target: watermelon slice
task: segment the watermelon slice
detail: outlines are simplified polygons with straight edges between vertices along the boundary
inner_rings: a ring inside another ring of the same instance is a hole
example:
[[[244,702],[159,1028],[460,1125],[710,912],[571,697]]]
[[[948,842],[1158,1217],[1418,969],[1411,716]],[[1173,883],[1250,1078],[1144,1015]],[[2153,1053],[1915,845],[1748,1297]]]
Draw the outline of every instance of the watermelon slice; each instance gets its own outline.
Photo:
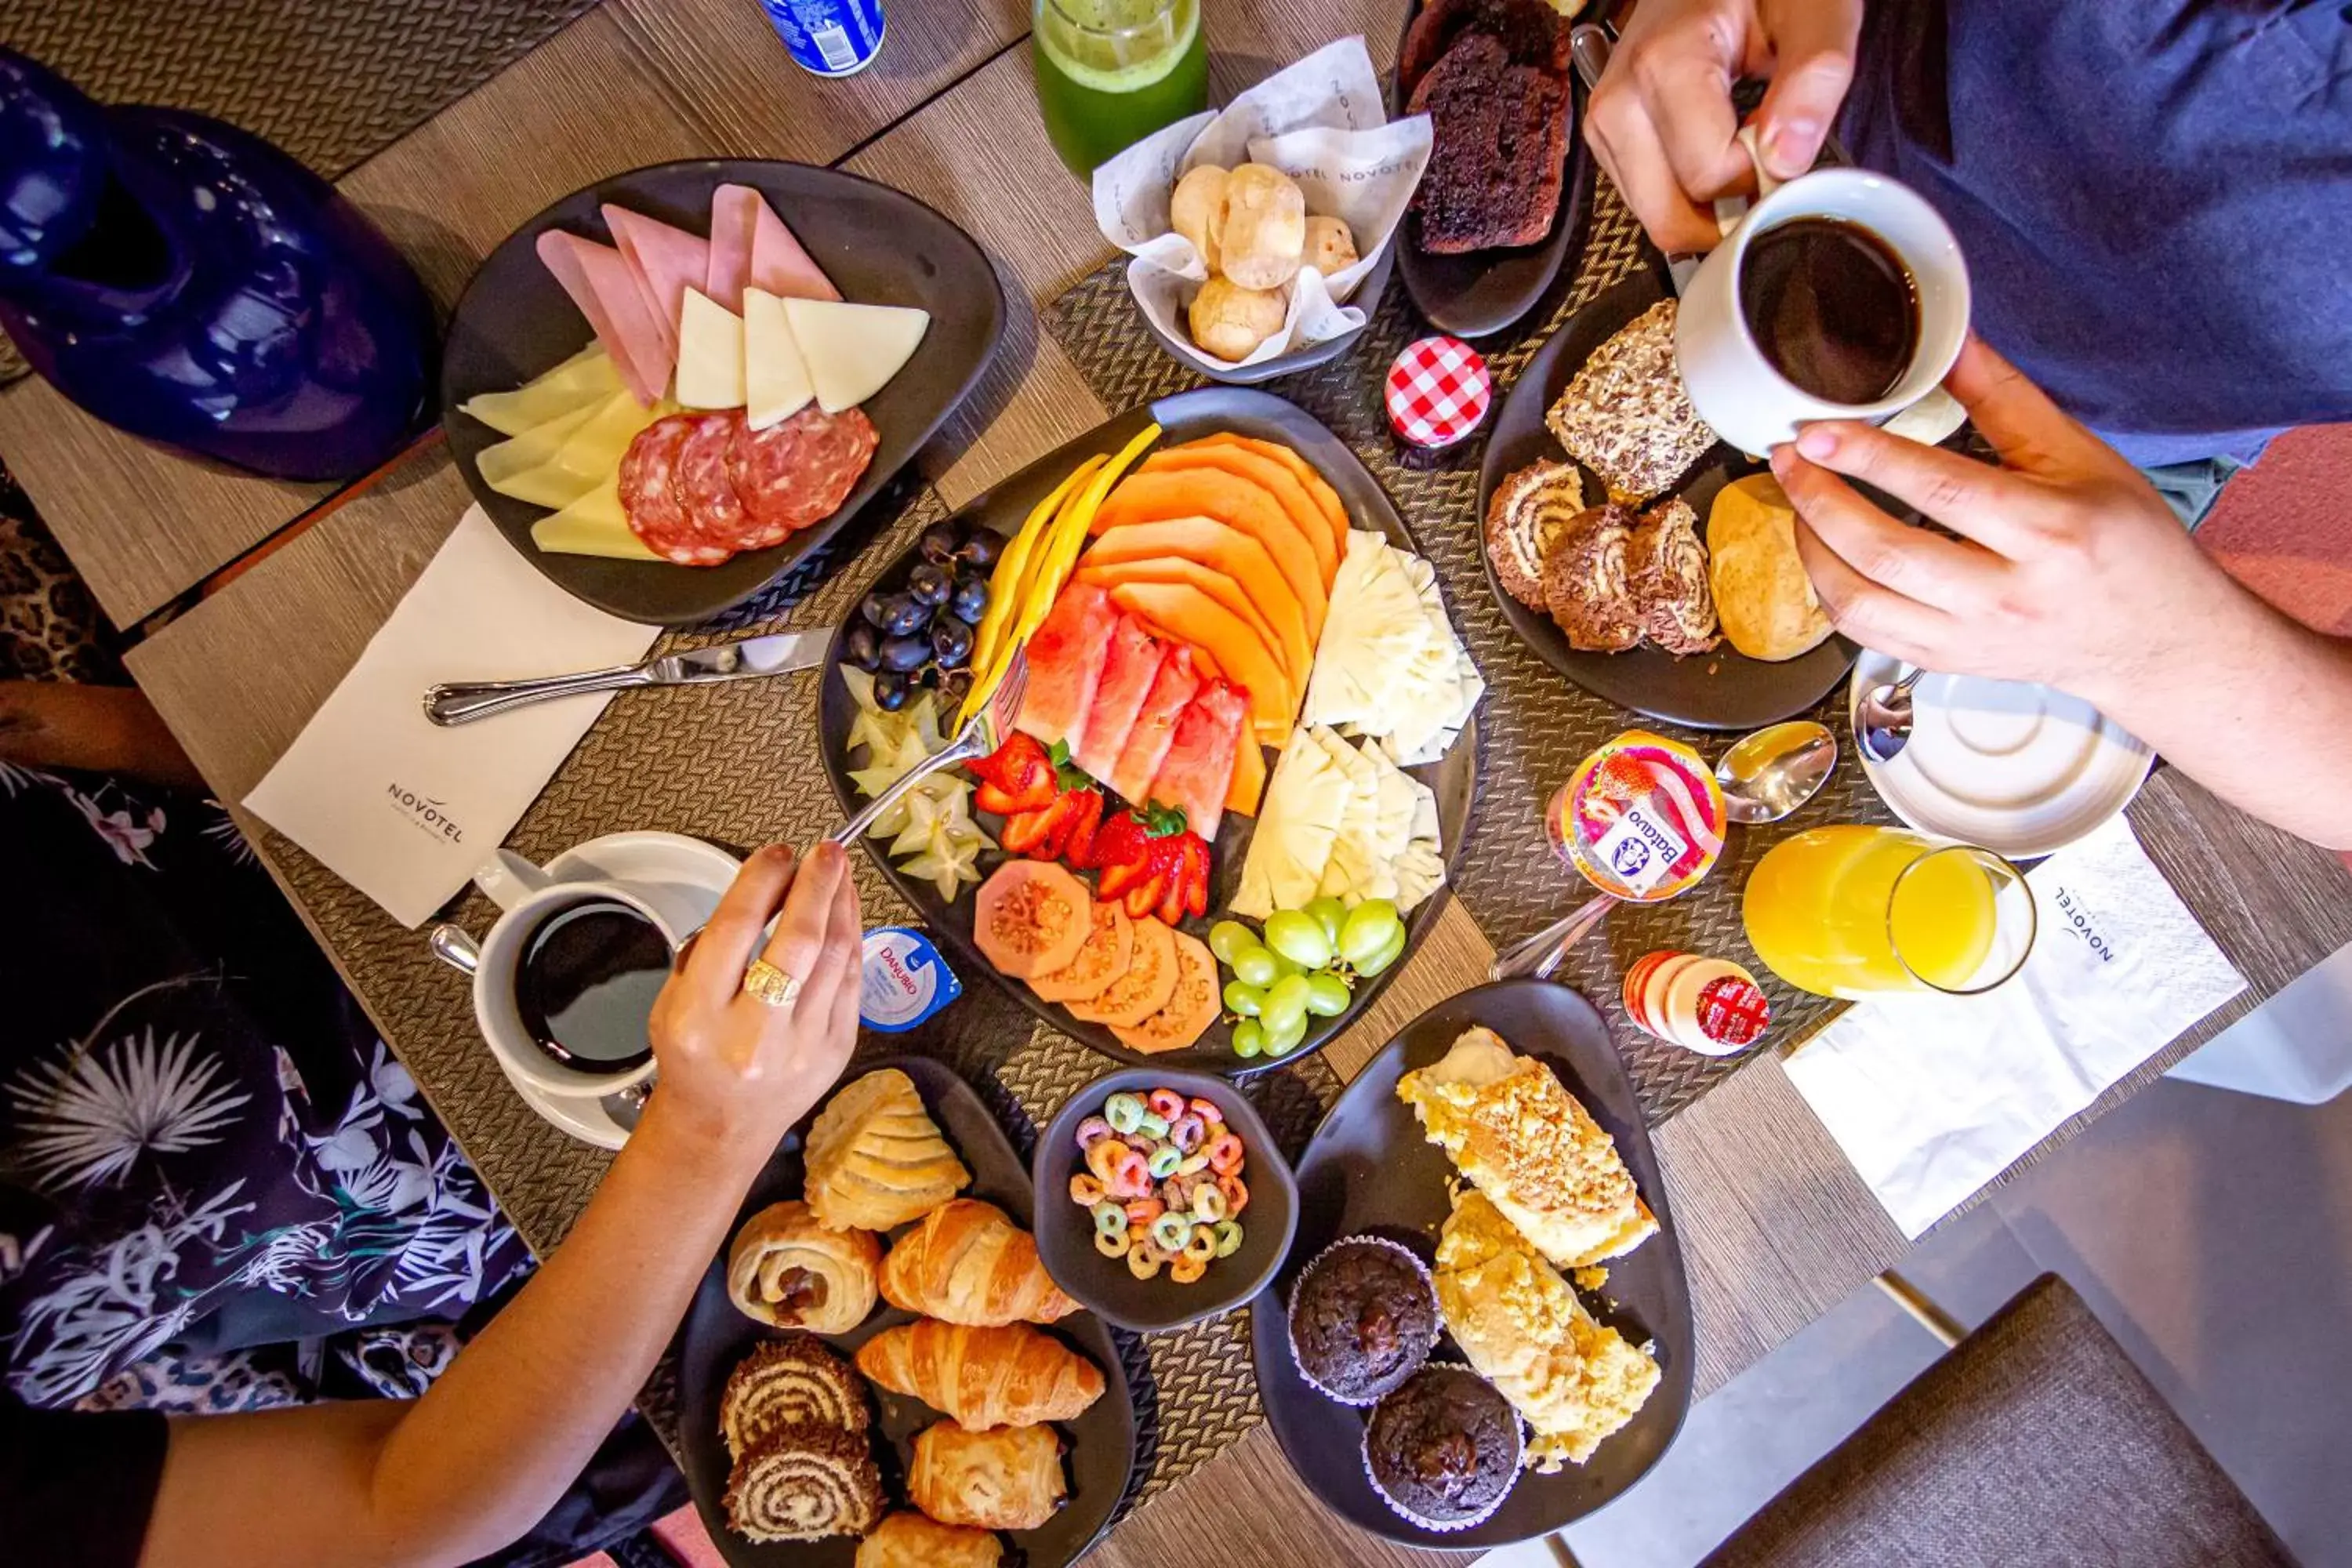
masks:
[[[1109,779],[1158,672],[1162,647],[1133,616],[1120,614],[1110,635],[1082,736],[1071,745],[1072,755],[1077,765],[1098,781]]]
[[[1150,801],[1184,810],[1189,829],[1213,844],[1249,719],[1247,692],[1223,680],[1213,680],[1202,688],[1178,719],[1171,743],[1148,789]]]
[[[1118,613],[1101,588],[1075,584],[1059,596],[1027,644],[1028,685],[1014,725],[1049,748],[1056,742],[1068,741],[1075,746],[1092,702]]]
[[[1191,703],[1202,680],[1194,666],[1192,648],[1182,644],[1167,646],[1150,690],[1116,762],[1109,783],[1118,793],[1134,803],[1144,800],[1171,744],[1178,719]]]

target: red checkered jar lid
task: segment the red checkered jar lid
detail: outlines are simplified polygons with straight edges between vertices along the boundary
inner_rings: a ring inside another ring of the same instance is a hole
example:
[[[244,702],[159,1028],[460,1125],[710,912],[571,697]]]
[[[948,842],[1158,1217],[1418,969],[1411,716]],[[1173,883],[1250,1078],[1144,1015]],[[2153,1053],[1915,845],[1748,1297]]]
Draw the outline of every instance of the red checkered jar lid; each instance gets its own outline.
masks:
[[[1450,446],[1469,436],[1481,424],[1492,401],[1492,382],[1484,358],[1457,338],[1441,335],[1422,339],[1407,346],[1392,363],[1386,380],[1385,405],[1391,426],[1399,438],[1415,447],[1433,448]]]

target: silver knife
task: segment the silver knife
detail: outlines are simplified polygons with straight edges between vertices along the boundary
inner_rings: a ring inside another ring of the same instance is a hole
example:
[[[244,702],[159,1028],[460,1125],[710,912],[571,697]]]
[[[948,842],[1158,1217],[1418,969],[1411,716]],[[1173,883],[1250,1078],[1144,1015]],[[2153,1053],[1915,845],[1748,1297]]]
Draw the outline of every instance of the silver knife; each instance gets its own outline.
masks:
[[[636,688],[702,685],[787,673],[820,664],[838,628],[827,626],[738,639],[700,648],[673,652],[637,664],[564,675],[507,681],[447,683],[435,686],[425,694],[424,706],[428,720],[440,726],[455,726],[555,698]]]

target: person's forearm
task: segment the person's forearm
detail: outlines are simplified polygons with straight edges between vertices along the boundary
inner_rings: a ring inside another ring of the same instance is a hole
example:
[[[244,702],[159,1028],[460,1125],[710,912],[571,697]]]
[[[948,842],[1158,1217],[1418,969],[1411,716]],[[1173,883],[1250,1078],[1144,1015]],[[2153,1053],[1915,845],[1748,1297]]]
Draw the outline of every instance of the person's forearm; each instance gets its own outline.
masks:
[[[204,788],[204,780],[143,695],[134,689],[68,683],[0,680],[0,761],[34,768],[52,767],[124,774],[180,787]]]
[[[2332,849],[2352,848],[2352,642],[2329,638],[2296,624],[2223,576],[2208,617],[2196,626],[2149,627],[2150,640],[2160,649],[2145,667],[2115,679],[2089,681],[2082,694],[2214,794],[2254,816]]]

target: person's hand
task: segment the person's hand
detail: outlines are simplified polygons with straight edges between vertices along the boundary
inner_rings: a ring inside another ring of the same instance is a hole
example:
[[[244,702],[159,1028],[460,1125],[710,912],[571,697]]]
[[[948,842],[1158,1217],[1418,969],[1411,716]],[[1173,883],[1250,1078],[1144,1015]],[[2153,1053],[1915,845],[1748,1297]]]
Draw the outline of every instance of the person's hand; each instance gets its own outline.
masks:
[[[1640,0],[1591,99],[1583,132],[1598,159],[1654,242],[1668,253],[1710,250],[1720,237],[1709,204],[1717,197],[1752,186],[1754,171],[1736,139],[1739,127],[1732,101],[1732,89],[1740,79],[1770,79],[1757,117],[1763,165],[1776,177],[1788,180],[1807,172],[1817,158],[1852,77],[1864,0]]]
[[[771,844],[750,858],[656,1002],[649,1030],[660,1074],[652,1102],[664,1116],[763,1158],[838,1077],[856,1045],[862,958],[862,928],[858,900],[843,848],[824,842],[798,862],[790,847]],[[797,997],[789,1007],[772,1007],[742,990],[747,965],[761,956],[802,983]]]
[[[2163,500],[2124,458],[2062,411],[2015,369],[1972,335],[1945,384],[2003,461],[1998,468],[1846,420],[1812,425],[1772,454],[1772,468],[1800,515],[1796,543],[1822,605],[1840,632],[1880,651],[1935,670],[2048,683],[2109,708],[2120,697],[2141,698],[2162,675],[2154,663],[2193,639],[2198,628],[2223,626],[2230,581],[2207,560]],[[1907,503],[1962,536],[1956,542],[1895,520],[1864,500],[1837,476],[1851,476]]]

